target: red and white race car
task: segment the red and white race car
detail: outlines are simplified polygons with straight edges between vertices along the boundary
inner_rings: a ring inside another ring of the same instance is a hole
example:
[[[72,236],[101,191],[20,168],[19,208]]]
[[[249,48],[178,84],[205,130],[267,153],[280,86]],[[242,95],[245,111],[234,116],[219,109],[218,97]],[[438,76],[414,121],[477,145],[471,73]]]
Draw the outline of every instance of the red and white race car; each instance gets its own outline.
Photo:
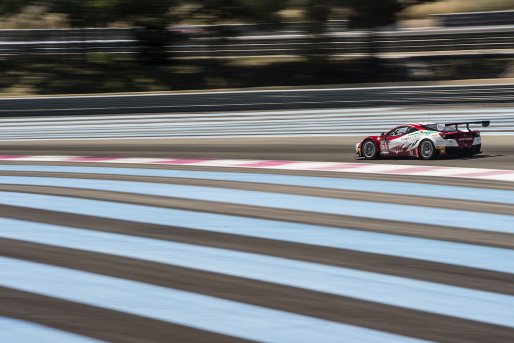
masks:
[[[470,129],[469,124],[480,124],[484,127],[490,126],[490,121],[480,121],[476,122],[457,122],[437,124],[433,123],[427,123],[407,124],[396,127],[386,133],[383,133],[379,136],[368,136],[356,145],[356,156],[367,159],[375,159],[381,157],[414,157],[427,160],[448,154],[453,155],[471,156],[481,152],[481,140],[480,131]],[[467,130],[459,130],[459,125],[466,125]]]

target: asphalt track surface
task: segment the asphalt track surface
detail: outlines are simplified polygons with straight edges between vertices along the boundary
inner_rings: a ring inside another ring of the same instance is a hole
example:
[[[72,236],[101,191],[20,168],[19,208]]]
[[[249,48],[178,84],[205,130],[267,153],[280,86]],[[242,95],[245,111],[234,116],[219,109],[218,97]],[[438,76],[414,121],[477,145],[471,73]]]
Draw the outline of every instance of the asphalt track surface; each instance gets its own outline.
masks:
[[[55,107],[64,106],[65,110],[76,111],[73,115],[59,116],[59,111],[53,111],[53,116],[0,118],[0,150],[2,154],[31,155],[73,155],[184,158],[243,159],[349,162],[354,162],[355,144],[368,135],[386,131],[404,122],[420,122],[424,121],[449,122],[472,120],[490,120],[492,124],[487,128],[480,128],[483,135],[483,154],[470,159],[444,159],[427,162],[412,160],[383,160],[375,163],[430,164],[446,166],[510,169],[514,168],[514,116],[509,105],[423,106],[407,106],[351,108],[314,110],[310,109],[299,110],[239,111],[186,113],[136,114],[107,114],[81,115],[82,104],[95,105],[100,100],[112,105],[124,97],[103,97],[57,98],[40,98],[26,101],[23,106],[39,106],[43,100]],[[127,104],[139,98],[141,106],[146,106],[142,112],[159,102],[169,104],[174,95],[127,96]],[[291,99],[286,91],[283,95],[277,94],[277,98],[295,103],[295,93]],[[236,93],[220,93],[210,95],[230,99]],[[202,93],[190,96],[199,101],[207,95]],[[39,110],[30,110],[37,114],[45,113],[45,106]],[[260,93],[243,93],[245,97],[253,94],[257,100]],[[9,104],[8,99],[0,100],[1,105]],[[75,110],[68,102],[77,101]],[[1,109],[8,115],[7,106]]]
[[[344,191],[345,184],[357,189],[368,180],[383,177],[325,173],[180,167],[135,165],[129,174],[126,165],[101,166],[102,170],[87,169],[95,164],[37,163],[55,165],[43,172],[33,163],[0,163],[0,287],[0,324],[2,341],[15,341],[20,335],[81,342],[91,338],[108,341],[219,342],[265,341],[270,342],[339,342],[344,341],[407,342],[413,339],[447,342],[511,342],[514,337],[514,267],[514,190],[511,182],[496,182],[493,187],[476,180],[410,177],[386,182],[375,191]],[[298,177],[296,186],[284,186],[258,181],[254,173]],[[428,194],[408,195],[428,181],[439,196]],[[476,195],[466,201],[443,196],[467,190]],[[195,178],[181,178],[175,171],[202,170]],[[323,188],[311,186],[314,176],[327,178]],[[213,180],[223,171],[227,181]],[[391,213],[399,218],[391,221]]]
[[[252,138],[247,138],[187,139],[133,139],[111,140],[60,140],[0,142],[1,154],[24,155],[60,155],[141,157],[186,158],[248,159],[344,162],[366,163],[366,161],[355,160],[355,144],[364,137],[270,137]],[[483,153],[472,158],[445,158],[428,161],[421,161],[414,159],[388,159],[372,161],[376,163],[426,165],[478,168],[514,169],[514,135],[512,136],[483,136]]]

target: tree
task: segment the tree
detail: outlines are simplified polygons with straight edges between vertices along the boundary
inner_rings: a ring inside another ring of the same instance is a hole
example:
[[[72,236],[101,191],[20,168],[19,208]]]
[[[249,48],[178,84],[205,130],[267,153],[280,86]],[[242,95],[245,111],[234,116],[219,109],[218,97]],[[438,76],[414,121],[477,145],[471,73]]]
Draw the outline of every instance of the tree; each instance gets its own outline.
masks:
[[[22,0],[4,0],[0,1],[0,17],[4,14],[10,15],[13,14],[17,13],[24,7],[30,4],[31,3],[30,1]]]
[[[320,64],[326,58],[326,52],[325,45],[331,43],[324,37],[327,22],[330,16],[331,8],[331,1],[327,0],[323,0],[319,1],[315,0],[310,0],[306,3],[305,16],[307,30],[310,36],[308,40],[310,43],[305,51],[306,57],[312,61],[318,61]]]
[[[163,0],[151,1],[129,0],[53,0],[50,10],[67,14],[71,25],[75,27],[104,27],[114,22],[119,21],[127,23],[135,28],[135,37],[138,42],[140,59],[149,62],[163,62],[167,60],[168,54],[168,47],[172,39],[171,33],[168,29],[169,26],[175,19],[171,12],[172,7],[177,5],[180,1],[176,0]]]
[[[267,0],[204,0],[201,5],[195,13],[195,18],[202,22],[209,24],[209,32],[211,40],[211,47],[215,50],[222,50],[223,46],[230,42],[230,38],[242,34],[240,28],[227,24],[238,23],[266,23],[266,25],[273,24],[280,24],[280,17],[276,14],[287,5],[287,1]]]
[[[202,6],[198,13],[211,21],[215,23],[240,22],[278,22],[279,20],[277,13],[287,5],[287,1],[267,0],[202,0]]]
[[[373,29],[377,27],[389,25],[396,21],[396,15],[402,8],[398,0],[382,0],[378,1],[374,0],[352,0],[348,2],[351,9],[351,13],[349,17],[349,27],[359,29]]]

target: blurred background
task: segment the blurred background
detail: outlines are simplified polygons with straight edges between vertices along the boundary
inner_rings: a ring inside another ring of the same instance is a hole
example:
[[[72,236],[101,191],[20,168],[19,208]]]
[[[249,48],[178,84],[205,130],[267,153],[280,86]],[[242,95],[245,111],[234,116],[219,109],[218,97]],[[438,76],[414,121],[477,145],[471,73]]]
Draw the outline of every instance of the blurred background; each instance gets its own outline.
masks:
[[[128,0],[56,0],[52,1],[2,0],[0,4],[0,93],[7,95],[147,91],[360,83],[507,78],[514,76],[514,0],[288,0],[166,0],[150,1]]]

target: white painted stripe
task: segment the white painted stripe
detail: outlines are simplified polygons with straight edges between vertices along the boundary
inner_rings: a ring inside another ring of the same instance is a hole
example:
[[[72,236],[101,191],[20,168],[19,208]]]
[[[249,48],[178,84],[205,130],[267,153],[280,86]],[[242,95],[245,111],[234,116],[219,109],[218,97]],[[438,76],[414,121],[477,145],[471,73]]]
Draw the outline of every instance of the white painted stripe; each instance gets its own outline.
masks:
[[[510,173],[512,174],[508,174],[493,176],[474,176],[474,178],[481,179],[488,179],[505,181],[510,182],[514,182],[514,173]]]
[[[73,117],[65,116],[34,117],[28,118],[24,117],[14,118],[0,118],[0,122],[10,122],[21,123],[26,122],[31,123],[60,122],[101,122],[106,121],[107,123],[112,122],[133,120],[137,119],[146,120],[150,120],[154,119],[160,121],[164,119],[187,118],[208,117],[254,117],[252,116],[273,118],[275,117],[284,118],[291,117],[291,115],[304,115],[308,117],[311,115],[330,116],[351,115],[355,113],[363,115],[382,113],[411,114],[425,114],[425,112],[402,112],[401,108],[397,107],[374,107],[372,108],[334,109],[311,110],[283,111],[268,110],[270,111],[250,111],[234,112],[212,113],[207,112],[201,113],[168,113],[158,114],[142,113],[135,115],[131,114],[107,115],[93,115]],[[499,109],[489,110],[493,113],[512,113],[511,108],[497,108]],[[490,113],[487,109],[479,114]],[[471,110],[465,113],[473,113],[477,110]],[[452,113],[451,109],[442,113]],[[462,111],[453,110],[457,113],[462,113]],[[437,113],[437,110],[429,113]],[[32,112],[38,110],[28,110]],[[143,110],[148,107],[142,107]]]
[[[396,165],[380,164],[375,164],[363,163],[357,167],[348,170],[344,168],[344,163],[340,170],[343,171],[374,174],[388,174],[392,171],[400,169]]]
[[[158,163],[163,160],[162,159],[156,158],[119,158],[112,160],[112,161],[116,163],[129,164],[153,164]],[[100,161],[103,162],[107,162],[105,161]]]
[[[284,118],[302,116],[306,118],[315,116],[326,117],[335,117],[340,116],[347,117],[351,117],[355,114],[367,117],[374,115],[374,119],[379,119],[388,120],[383,115],[388,115],[402,116],[405,118],[409,118],[420,115],[425,116],[448,114],[459,117],[463,116],[494,115],[513,115],[513,109],[508,107],[504,108],[462,109],[446,109],[440,110],[436,109],[424,110],[412,109],[406,110],[401,107],[368,107],[369,108],[335,109],[303,110],[286,110],[278,111],[274,110],[258,111],[237,111],[210,113],[211,112],[189,113],[171,113],[155,114],[151,113],[108,115],[71,116],[37,117],[28,118],[24,117],[14,118],[0,118],[0,122],[23,122],[36,123],[49,121],[54,122],[76,122],[101,121],[105,120],[114,122],[127,119],[140,119],[144,120],[155,119],[172,119],[181,117],[186,118],[190,117],[194,118],[201,117],[247,117]],[[152,106],[155,107],[169,107],[167,106]]]
[[[512,122],[512,112],[494,111],[484,111],[473,114],[466,112],[419,112],[415,111],[406,113],[402,111],[386,112],[376,110],[367,112],[355,111],[351,113],[327,111],[321,111],[314,113],[307,113],[303,111],[275,112],[243,112],[175,114],[163,114],[159,115],[149,114],[111,116],[107,115],[81,116],[39,117],[0,118],[0,122],[6,130],[26,129],[35,128],[41,129],[45,128],[54,129],[69,126],[79,126],[85,128],[94,128],[114,124],[127,127],[139,125],[154,126],[169,124],[185,125],[192,122],[219,125],[223,123],[243,123],[248,122],[254,124],[279,123],[309,123],[313,125],[325,122],[340,123],[369,128],[365,123],[371,121],[380,125],[396,125],[400,122],[414,120],[418,118],[426,120],[430,117],[432,119],[444,118],[461,119],[479,119],[485,116],[494,118],[496,124]]]
[[[171,131],[176,131],[188,129],[217,129],[222,130],[235,129],[242,130],[251,128],[260,129],[287,128],[311,130],[311,131],[320,130],[338,129],[344,132],[359,129],[376,132],[380,129],[387,130],[405,121],[417,121],[413,116],[406,117],[394,115],[388,116],[381,113],[374,117],[349,116],[335,115],[291,116],[283,117],[273,116],[269,118],[262,116],[258,118],[233,116],[216,116],[212,118],[201,116],[197,118],[193,115],[189,118],[176,117],[157,119],[148,119],[144,116],[125,121],[119,120],[112,121],[104,120],[93,121],[79,120],[56,120],[46,123],[31,122],[30,124],[16,123],[3,124],[2,138],[7,133],[15,133],[32,132],[37,129],[42,133],[64,132],[64,130],[84,130],[98,132],[120,130],[135,132],[147,130],[158,130],[164,128]],[[511,127],[514,119],[510,116],[493,117],[489,114],[488,119],[494,120],[494,126],[481,130],[485,132],[492,130]],[[452,121],[469,119],[478,120],[485,118],[484,114],[472,116],[468,115],[447,117],[431,117],[431,121]],[[427,114],[416,118],[420,121],[427,121]]]
[[[287,343],[294,341],[299,343],[324,342],[341,342],[341,337],[353,341],[380,342],[413,342],[418,340],[373,330],[337,323],[319,319],[208,296],[85,272],[36,263],[0,257],[0,285],[21,290],[123,312],[231,336],[258,341]]]
[[[32,161],[37,162],[35,161],[42,162],[65,162],[71,159],[78,157],[79,156],[24,156],[19,158],[16,160],[25,161]]]
[[[55,141],[104,141],[107,139],[111,141],[115,141],[131,139],[146,140],[154,140],[160,138],[172,139],[187,138],[216,138],[227,137],[227,135],[222,133],[218,134],[193,133],[191,134],[178,134],[172,137],[166,134],[154,133],[156,134],[148,134],[145,136],[140,136],[128,134],[115,134],[107,136],[100,135],[95,137],[79,135],[72,136],[64,135],[58,137],[53,135],[51,138],[38,138],[28,137],[24,138],[2,139],[3,142],[30,142],[37,144],[46,140]],[[362,139],[363,136],[367,135],[367,131],[356,131],[349,133],[339,133],[341,132],[311,133],[307,132],[303,133],[293,132],[289,133],[285,132],[281,134],[254,134],[240,135],[238,134],[230,135],[230,138],[250,138],[254,137],[259,138],[283,138],[300,137],[308,139],[310,137],[354,137],[358,140]],[[485,132],[481,136],[513,136],[514,128],[513,126],[512,130],[490,133]]]
[[[267,167],[264,167],[264,169],[268,169],[289,170],[315,170],[319,168],[326,168],[340,164],[338,163],[316,162],[315,162],[292,162],[287,164],[281,165],[271,165]]]
[[[207,162],[204,162],[200,161],[200,162],[191,163],[190,165],[196,165],[200,166],[201,165],[205,165],[205,163],[208,163],[209,166],[216,167],[227,167],[236,166],[240,163],[245,163],[245,161],[237,160],[227,160],[219,159],[217,160],[211,160]],[[250,161],[250,163],[259,163],[259,161]]]

